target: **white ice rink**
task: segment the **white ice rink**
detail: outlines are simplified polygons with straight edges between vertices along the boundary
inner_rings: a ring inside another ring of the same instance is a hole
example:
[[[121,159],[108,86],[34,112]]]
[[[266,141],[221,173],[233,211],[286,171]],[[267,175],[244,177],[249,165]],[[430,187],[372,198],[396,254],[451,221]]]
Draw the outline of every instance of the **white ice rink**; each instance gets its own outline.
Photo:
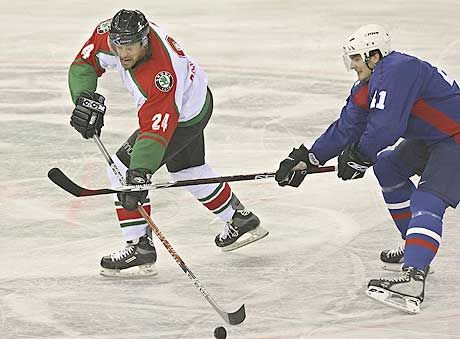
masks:
[[[208,162],[222,175],[273,171],[292,148],[303,142],[309,145],[337,116],[356,75],[346,72],[341,59],[341,46],[345,37],[364,23],[381,23],[391,32],[395,48],[436,63],[451,76],[460,80],[460,4],[457,0],[385,1],[198,0],[140,1],[0,0],[0,254],[0,339],[46,338],[125,339],[213,339],[213,329],[225,325],[156,238],[159,276],[151,278],[118,280],[99,276],[99,258],[124,246],[110,196],[74,198],[50,182],[45,175],[51,167],[59,167],[78,183],[92,188],[106,187],[105,161],[94,143],[85,140],[68,125],[72,106],[67,86],[67,68],[98,22],[110,17],[121,8],[139,9],[170,33],[207,72],[215,101],[214,115],[206,130]],[[399,238],[383,202],[374,174],[370,170],[363,180],[343,182],[332,173],[308,176],[301,189],[280,189],[273,180],[235,183],[231,186],[243,203],[257,214],[271,234],[263,240],[228,254],[216,249],[213,237],[223,229],[221,223],[183,189],[169,189],[152,193],[153,218],[181,257],[220,305],[229,312],[246,303],[247,319],[240,326],[226,326],[229,339],[359,338],[460,338],[460,214],[451,208],[446,213],[442,245],[434,264],[435,274],[429,276],[421,314],[411,316],[378,304],[363,294],[368,280],[387,274],[379,264],[379,252],[396,244]],[[106,96],[109,109],[101,137],[112,154],[137,125],[135,107],[116,73],[109,73],[100,80],[99,92]],[[156,174],[157,181],[170,180],[164,168]]]

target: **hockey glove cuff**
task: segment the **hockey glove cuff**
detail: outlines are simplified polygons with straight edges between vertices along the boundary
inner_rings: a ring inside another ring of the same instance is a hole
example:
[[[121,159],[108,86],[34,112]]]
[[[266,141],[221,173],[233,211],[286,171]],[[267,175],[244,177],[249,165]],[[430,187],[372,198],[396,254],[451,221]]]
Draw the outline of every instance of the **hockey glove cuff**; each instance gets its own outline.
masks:
[[[356,179],[361,178],[364,176],[366,170],[374,164],[358,151],[358,143],[354,143],[347,146],[338,157],[338,177],[344,180]]]
[[[122,205],[126,210],[132,211],[137,209],[137,206],[141,205],[147,201],[148,191],[125,192],[121,192],[117,193],[118,198]],[[126,185],[137,185],[150,184],[150,171],[146,169],[128,169],[126,175]]]

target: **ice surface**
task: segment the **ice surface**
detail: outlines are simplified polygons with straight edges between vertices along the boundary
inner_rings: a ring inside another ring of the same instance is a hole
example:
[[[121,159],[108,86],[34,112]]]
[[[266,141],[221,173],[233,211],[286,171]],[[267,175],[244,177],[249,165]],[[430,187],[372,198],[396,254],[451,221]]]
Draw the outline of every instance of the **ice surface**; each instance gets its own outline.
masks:
[[[454,78],[460,79],[458,1],[319,1],[246,0],[94,1],[0,1],[0,146],[2,174],[0,178],[0,338],[86,338],[90,339],[129,338],[212,339],[214,327],[225,325],[157,240],[159,276],[152,278],[120,280],[99,276],[99,258],[123,246],[110,197],[74,198],[53,185],[45,176],[50,167],[59,167],[79,183],[91,187],[106,187],[105,162],[94,143],[82,139],[68,124],[72,107],[67,88],[67,67],[98,22],[113,15],[119,8],[141,8],[151,19],[171,33],[208,73],[215,100],[215,113],[207,129],[207,160],[222,175],[272,171],[292,147],[304,142],[308,145],[338,114],[355,76],[345,71],[340,57],[342,39],[362,24],[377,22],[389,28],[396,48],[437,63]],[[229,339],[358,338],[460,338],[460,274],[460,240],[459,217],[453,209],[446,213],[443,243],[434,264],[436,272],[427,280],[426,295],[420,315],[410,316],[377,304],[363,293],[368,279],[391,273],[380,270],[379,250],[394,246],[399,239],[383,203],[371,170],[363,180],[343,183],[332,173],[310,176],[300,189],[281,189],[273,181],[236,183],[231,186],[243,202],[259,215],[270,237],[234,252],[222,253],[214,246],[213,239],[223,226],[182,188],[159,191],[152,195],[154,220],[188,266],[222,307],[232,312],[245,302],[248,319],[240,326],[227,327]],[[106,96],[109,109],[101,140],[113,153],[136,126],[135,108],[114,72],[100,80],[100,91]],[[163,169],[156,176],[159,182],[170,179]]]

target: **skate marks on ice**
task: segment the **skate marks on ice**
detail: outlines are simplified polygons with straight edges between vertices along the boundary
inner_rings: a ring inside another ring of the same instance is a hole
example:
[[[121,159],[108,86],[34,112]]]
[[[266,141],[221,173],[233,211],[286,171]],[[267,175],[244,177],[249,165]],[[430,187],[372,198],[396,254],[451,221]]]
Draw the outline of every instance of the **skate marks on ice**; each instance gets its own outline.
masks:
[[[60,279],[47,278],[30,280],[18,280],[8,282],[14,286],[21,285],[23,289],[0,298],[0,304],[6,315],[6,320],[2,329],[2,338],[133,338],[154,338],[157,332],[152,330],[157,322],[152,323],[150,319],[157,314],[172,314],[183,309],[183,305],[172,300],[167,305],[148,296],[152,283],[156,283],[155,288],[160,290],[165,282],[157,281],[130,280],[120,281],[108,280],[92,276],[81,277],[60,278]],[[138,293],[135,302],[132,297],[133,292]],[[169,320],[165,325],[170,324]]]
[[[52,112],[57,115],[63,115],[65,104],[69,102],[66,94],[63,90],[61,84],[66,82],[66,66],[53,63],[45,63],[42,61],[38,61],[26,64],[22,63],[13,63],[10,62],[0,63],[0,87],[2,90],[2,95],[0,99],[0,110],[2,113],[2,120],[11,118],[20,119],[21,114],[27,115],[27,119],[32,119],[36,116],[45,119],[41,114]],[[24,88],[24,84],[27,84],[27,89]],[[17,71],[20,67],[21,71]]]
[[[321,207],[303,207],[298,213],[307,218],[303,219],[293,216],[280,215],[278,211],[262,210],[265,220],[265,226],[270,228],[271,237],[262,241],[248,251],[235,251],[232,266],[225,269],[228,275],[237,274],[249,282],[244,288],[245,294],[241,295],[241,300],[246,300],[248,316],[247,322],[248,332],[234,329],[234,333],[246,334],[245,338],[260,338],[256,333],[265,333],[264,324],[275,322],[283,327],[278,336],[273,334],[273,338],[294,337],[302,338],[317,327],[313,323],[326,322],[336,316],[347,305],[339,303],[344,294],[337,291],[337,287],[343,284],[334,277],[338,272],[328,272],[327,261],[337,255],[344,246],[353,239],[360,228],[357,222],[341,212]],[[350,272],[350,264],[344,268],[347,276],[358,274],[356,281],[362,280],[362,264],[357,260],[354,267]],[[280,203],[281,210],[288,205]],[[259,211],[262,205],[255,204]],[[331,227],[323,227],[326,222]],[[269,333],[278,333],[274,329]],[[248,333],[255,333],[251,337]]]
[[[347,90],[348,83],[344,81],[295,72],[286,71],[282,73],[278,70],[268,67],[259,66],[255,68],[232,70],[226,67],[207,65],[212,77],[210,86],[213,90],[215,99],[215,113],[211,123],[226,126],[255,130],[263,129],[270,133],[276,133],[277,137],[285,138],[289,135],[303,136],[318,133],[320,128],[334,118],[336,107],[341,105],[344,100],[337,95]],[[252,90],[247,90],[249,83]],[[310,104],[314,102],[314,107]]]
[[[7,310],[8,318],[14,316],[17,322],[22,328],[20,331],[10,327],[10,322],[3,318],[2,325],[0,329],[3,333],[15,333],[20,337],[24,336],[37,337],[47,337],[53,333],[63,335],[68,338],[77,337],[80,333],[72,328],[72,326],[66,326],[62,321],[61,316],[55,314],[55,308],[49,302],[49,295],[44,299],[34,293],[30,294],[9,293],[4,296],[0,296],[0,303],[3,310]]]

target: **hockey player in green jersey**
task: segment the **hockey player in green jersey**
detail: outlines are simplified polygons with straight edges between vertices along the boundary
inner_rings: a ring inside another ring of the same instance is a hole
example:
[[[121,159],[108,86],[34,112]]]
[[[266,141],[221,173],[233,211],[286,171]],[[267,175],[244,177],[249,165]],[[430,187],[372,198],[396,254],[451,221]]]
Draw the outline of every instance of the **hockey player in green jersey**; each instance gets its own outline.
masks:
[[[139,127],[122,145],[113,158],[115,163],[125,174],[127,184],[149,183],[151,176],[164,164],[174,180],[184,180],[219,176],[205,161],[205,146],[203,130],[210,119],[213,109],[212,94],[207,85],[207,76],[195,61],[183,51],[174,39],[153,23],[149,22],[140,11],[121,10],[111,19],[101,22],[75,58],[69,70],[69,85],[72,98],[76,106],[71,117],[71,125],[86,139],[101,134],[106,109],[105,98],[96,91],[98,78],[111,68],[118,71],[125,86],[132,95],[136,106]],[[147,191],[122,193],[115,197],[116,211],[127,246],[123,249],[101,258],[102,274],[107,275],[127,274],[130,270],[137,274],[157,274],[152,265],[156,262],[156,255],[147,224],[136,208],[140,203],[150,214],[150,202]],[[191,186],[187,188],[201,203],[222,220],[224,228],[215,238],[215,244],[224,251],[232,250],[262,238],[268,234],[260,225],[259,217],[244,208],[227,183]],[[108,170],[109,178],[113,186],[119,186],[118,178]]]

